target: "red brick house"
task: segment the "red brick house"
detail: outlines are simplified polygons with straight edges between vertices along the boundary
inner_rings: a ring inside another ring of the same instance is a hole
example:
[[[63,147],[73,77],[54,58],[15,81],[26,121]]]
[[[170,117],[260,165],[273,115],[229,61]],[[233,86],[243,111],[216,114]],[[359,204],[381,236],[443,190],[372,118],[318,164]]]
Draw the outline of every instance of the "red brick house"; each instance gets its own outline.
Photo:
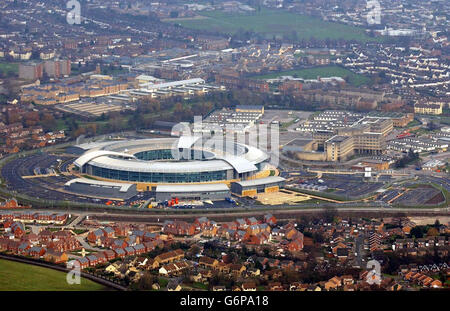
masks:
[[[97,243],[98,240],[103,236],[104,236],[104,231],[101,229],[97,229],[97,230],[89,232],[88,237],[87,235],[87,240],[91,243]]]
[[[108,261],[115,259],[117,256],[117,254],[112,250],[107,250],[103,252],[103,253]]]
[[[51,231],[47,230],[42,230],[44,231],[39,232],[39,239],[41,242],[45,242],[50,241],[53,239],[53,233]]]
[[[117,248],[113,249],[114,253],[115,251],[116,257],[123,258],[126,256],[126,253],[124,249],[122,248]]]
[[[46,248],[36,246],[29,249],[28,250],[28,255],[35,258],[39,258],[43,256],[46,252]]]
[[[136,252],[134,248],[130,246],[131,247],[125,247],[124,250],[126,254],[126,256],[132,256],[136,255]]]
[[[23,224],[24,223],[18,222],[14,222],[11,226],[11,232],[14,234],[15,238],[21,238],[25,233],[25,228]]]
[[[84,257],[88,260],[89,266],[96,266],[98,264],[98,260],[96,256],[94,255],[91,255]]]
[[[52,250],[47,250],[47,251],[44,256],[44,259],[47,261],[57,263],[62,263],[67,262],[68,258],[68,255],[64,252],[59,252]]]
[[[76,261],[79,263],[81,269],[83,269],[88,268],[90,263],[89,264],[89,260],[85,257],[82,257],[75,260]]]
[[[264,215],[264,222],[270,225],[271,226],[275,225],[277,222],[277,221],[276,217],[271,214],[268,214]]]
[[[191,236],[195,234],[196,230],[196,226],[195,224],[191,224],[184,221],[166,221],[166,222],[163,227],[162,231],[167,234],[178,235]]]
[[[297,252],[302,250],[304,245],[303,244],[303,240],[304,239],[298,238],[292,241],[287,244],[287,249],[292,252]]]
[[[103,252],[97,252],[99,253],[95,253],[95,255],[97,258],[97,264],[102,264],[107,262],[108,260]]]

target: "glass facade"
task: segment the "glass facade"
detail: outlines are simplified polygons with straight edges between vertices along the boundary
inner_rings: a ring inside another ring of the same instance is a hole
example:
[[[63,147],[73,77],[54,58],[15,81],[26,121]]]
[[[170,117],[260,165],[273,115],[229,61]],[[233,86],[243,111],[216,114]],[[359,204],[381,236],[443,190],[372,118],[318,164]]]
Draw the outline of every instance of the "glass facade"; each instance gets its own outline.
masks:
[[[205,182],[211,181],[226,180],[226,171],[216,171],[192,173],[179,173],[137,172],[118,170],[98,167],[87,164],[86,171],[89,174],[99,177],[109,179],[126,181],[156,183],[162,182],[173,183],[182,183]]]
[[[172,152],[170,149],[160,149],[156,150],[150,150],[141,152],[134,154],[135,157],[141,160],[149,161],[156,160],[164,160],[173,159]]]
[[[174,160],[173,153],[172,149],[160,149],[156,150],[151,150],[139,152],[133,155],[138,159],[147,161],[160,160]],[[185,158],[192,159],[203,160],[214,157],[214,154],[206,151],[202,151],[191,149],[181,150],[176,151],[176,158]],[[190,150],[190,156],[188,155]]]

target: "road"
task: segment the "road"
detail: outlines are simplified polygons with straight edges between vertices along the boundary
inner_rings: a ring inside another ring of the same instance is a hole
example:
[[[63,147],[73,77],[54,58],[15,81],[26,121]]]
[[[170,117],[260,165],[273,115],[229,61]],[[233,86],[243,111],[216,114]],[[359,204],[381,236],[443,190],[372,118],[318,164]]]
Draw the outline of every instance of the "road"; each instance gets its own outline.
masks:
[[[77,218],[68,225],[67,224],[67,228],[75,229],[78,224],[85,219],[86,215],[82,214],[78,215],[76,215]]]
[[[450,158],[450,152],[442,152],[444,153],[431,154],[422,158],[425,162],[426,161],[434,159],[441,160],[445,160],[449,158]]]
[[[357,254],[356,255],[356,264],[361,268],[365,266],[363,260],[364,262],[364,253],[363,255],[364,249],[364,237],[363,235],[359,235],[355,240],[355,250]]]
[[[227,221],[242,217],[262,216],[268,213],[272,214],[280,220],[284,220],[294,218],[303,215],[319,215],[328,209],[319,207],[313,208],[291,209],[276,209],[269,207],[267,209],[261,210],[253,210],[234,212],[228,212],[218,211],[215,213],[205,213],[185,214],[186,210],[181,213],[164,214],[134,213],[121,213],[117,211],[111,211],[107,213],[101,213],[81,211],[76,214],[83,217],[88,216],[92,219],[105,221],[142,222],[156,224],[161,224],[166,220],[173,220],[178,219],[189,220],[193,220],[199,217],[205,216],[212,219]],[[408,208],[358,207],[340,207],[335,209],[339,214],[348,215],[363,215],[375,217],[376,216],[390,215],[394,216],[398,214],[412,216],[448,216],[450,212],[450,207],[444,208]],[[90,249],[96,249],[90,246],[85,242],[86,246]],[[61,210],[50,210],[56,212]],[[42,210],[49,211],[48,209],[40,209]]]
[[[85,250],[93,250],[99,252],[106,251],[103,249],[99,249],[101,248],[94,247],[87,243],[85,239],[87,235],[87,233],[84,233],[86,234],[75,236],[75,237],[80,243]]]

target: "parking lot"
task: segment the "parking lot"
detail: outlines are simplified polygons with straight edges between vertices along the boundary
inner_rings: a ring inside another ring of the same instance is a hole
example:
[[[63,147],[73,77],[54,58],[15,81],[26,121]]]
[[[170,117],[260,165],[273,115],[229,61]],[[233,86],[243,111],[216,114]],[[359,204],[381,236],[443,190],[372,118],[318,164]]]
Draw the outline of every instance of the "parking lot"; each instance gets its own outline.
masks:
[[[295,178],[289,183],[296,183],[302,186],[304,189],[319,192],[327,193],[347,198],[348,199],[356,199],[362,197],[368,196],[374,193],[378,190],[382,188],[384,184],[381,182],[369,182],[364,180],[362,176],[340,175],[324,175],[320,178],[307,178],[301,177]]]
[[[14,159],[3,166],[1,172],[2,176],[6,182],[6,186],[8,190],[27,195],[37,199],[64,201],[64,200],[78,202],[105,204],[111,200],[93,198],[64,191],[64,184],[71,179],[75,178],[75,176],[67,176],[61,175],[41,177],[23,178],[25,176],[33,176],[37,172],[45,172],[51,169],[55,169],[59,163],[58,158],[65,166],[61,166],[62,171],[67,169],[67,165],[73,162],[73,158],[65,156],[55,155],[44,153],[39,153]],[[110,204],[121,204],[135,201],[138,197],[134,197],[124,202],[115,201],[111,201]]]
[[[443,201],[443,197],[441,191],[438,190],[430,186],[431,187],[422,187],[411,189],[407,191],[392,203],[397,204],[409,206],[415,206],[429,204],[435,204],[440,202],[438,201]]]

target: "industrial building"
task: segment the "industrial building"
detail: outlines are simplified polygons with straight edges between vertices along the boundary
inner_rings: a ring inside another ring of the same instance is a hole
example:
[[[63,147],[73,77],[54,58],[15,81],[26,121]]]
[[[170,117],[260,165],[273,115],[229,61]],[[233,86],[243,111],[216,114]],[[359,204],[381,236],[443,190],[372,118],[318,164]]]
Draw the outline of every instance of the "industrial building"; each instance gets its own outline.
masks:
[[[103,181],[87,179],[83,178],[77,178],[67,182],[65,185],[66,190],[71,192],[88,196],[102,197],[106,198],[126,200],[131,198],[137,195],[136,185],[127,183],[119,183]]]
[[[422,114],[439,115],[443,113],[443,109],[444,103],[440,102],[428,102],[426,103],[416,103],[414,106],[414,112],[417,114]]]
[[[354,154],[354,141],[353,137],[349,136],[342,136],[336,135],[331,138],[325,142],[325,151],[328,161],[342,161],[346,159]]]
[[[43,78],[44,73],[49,77],[58,78],[62,76],[69,76],[71,72],[71,64],[70,60],[48,60],[44,62],[30,62],[19,65],[19,78],[27,80],[34,80]]]
[[[270,177],[243,181],[231,183],[231,191],[235,194],[243,196],[255,196],[259,193],[263,193],[278,192],[280,187],[284,186],[285,179],[281,177],[277,176],[272,176]]]
[[[260,105],[237,105],[235,111],[239,113],[253,113],[264,114],[264,106]]]
[[[218,184],[229,185],[231,182],[257,178],[260,172],[266,170],[266,163],[269,158],[267,154],[258,148],[233,142],[210,140],[202,141],[200,137],[188,136],[177,138],[165,138],[132,140],[94,143],[77,146],[87,151],[74,161],[75,168],[79,173],[88,175],[95,179],[116,182],[123,182],[136,184],[138,191],[156,191],[158,186],[170,184],[176,186]],[[167,188],[159,188],[159,193]],[[225,191],[224,187],[215,190]]]
[[[322,114],[320,118],[316,118],[312,124],[315,128],[311,129],[313,140],[310,142],[306,142],[299,148],[293,145],[284,147],[282,151],[287,151],[294,152],[296,157],[301,160],[338,162],[346,160],[355,154],[376,155],[381,155],[386,149],[386,137],[393,129],[393,120],[388,118],[360,117],[356,115],[346,115],[340,112],[332,112]]]
[[[229,132],[242,133],[248,132],[262,117],[264,113],[264,106],[238,106],[234,109],[224,108],[220,110],[217,110],[210,114],[202,122],[202,127],[198,128],[194,128],[194,133],[200,133],[198,132],[208,133],[217,132],[221,130]]]
[[[230,190],[227,185],[222,183],[216,184],[208,184],[186,185],[158,185],[155,192],[156,194],[156,201],[160,202],[177,198],[177,199],[182,200],[208,200],[215,201],[224,200],[231,196]]]

